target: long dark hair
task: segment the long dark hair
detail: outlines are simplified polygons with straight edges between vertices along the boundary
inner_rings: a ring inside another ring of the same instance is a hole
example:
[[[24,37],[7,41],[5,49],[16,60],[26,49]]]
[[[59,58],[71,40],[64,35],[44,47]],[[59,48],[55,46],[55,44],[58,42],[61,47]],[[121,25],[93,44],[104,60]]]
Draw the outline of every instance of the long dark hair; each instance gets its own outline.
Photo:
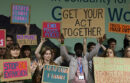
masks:
[[[11,52],[11,50],[16,50],[16,49],[20,50],[20,47],[18,43],[15,43],[11,45],[7,51],[7,57],[5,57],[9,59],[13,58],[15,57],[12,57]],[[21,58],[21,51],[19,55],[17,58]]]
[[[27,58],[27,57],[24,52],[25,50],[29,50],[30,52],[30,54],[28,58],[31,58],[31,49],[29,45],[23,45],[21,48],[21,54],[23,58]]]
[[[39,67],[37,67],[32,77],[32,83],[37,83],[37,78],[40,77],[39,80],[41,83],[42,77],[42,71],[39,70]]]

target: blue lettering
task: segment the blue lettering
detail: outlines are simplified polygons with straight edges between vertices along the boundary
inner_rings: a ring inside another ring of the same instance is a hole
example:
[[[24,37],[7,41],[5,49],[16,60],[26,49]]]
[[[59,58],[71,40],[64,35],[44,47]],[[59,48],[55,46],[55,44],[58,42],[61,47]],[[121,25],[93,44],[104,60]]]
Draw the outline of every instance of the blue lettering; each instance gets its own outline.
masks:
[[[48,23],[47,26],[47,28],[56,28],[56,24],[54,24]]]
[[[124,20],[128,22],[130,22],[130,19],[128,19],[125,17],[129,14],[130,15],[130,12],[125,12],[124,15]],[[130,16],[129,16],[129,17],[130,17]]]
[[[25,70],[21,70],[20,72],[20,76],[26,76],[27,75],[27,71]]]
[[[114,20],[115,15],[117,19],[117,21],[120,21],[121,20],[122,12],[123,12],[123,8],[120,9],[120,13],[117,12],[117,8],[114,8],[114,10],[113,13],[112,13],[110,8],[108,8],[109,16],[110,16],[110,19],[112,21]],[[113,14],[113,15],[112,15]]]
[[[53,28],[56,28],[56,24],[51,24],[52,29]]]
[[[58,33],[57,29],[51,29],[51,30],[44,28],[45,36],[48,37],[57,37],[58,38],[59,37],[59,33]]]
[[[8,70],[8,63],[5,63],[4,66],[4,70]]]
[[[47,28],[50,28],[50,23],[48,23],[47,26]]]
[[[13,70],[14,68],[15,70],[18,65],[18,63],[16,62],[14,63],[5,63],[4,66],[4,70],[7,70],[12,69]]]
[[[6,70],[4,73],[4,78],[8,78],[8,72]]]
[[[18,76],[18,71],[4,71],[4,78],[7,78],[14,77]]]
[[[61,20],[61,12],[57,13],[59,14],[55,14],[58,10],[61,11],[62,7],[61,6],[57,6],[53,8],[52,11],[52,16],[54,20],[59,21]],[[58,15],[60,16],[57,16]]]

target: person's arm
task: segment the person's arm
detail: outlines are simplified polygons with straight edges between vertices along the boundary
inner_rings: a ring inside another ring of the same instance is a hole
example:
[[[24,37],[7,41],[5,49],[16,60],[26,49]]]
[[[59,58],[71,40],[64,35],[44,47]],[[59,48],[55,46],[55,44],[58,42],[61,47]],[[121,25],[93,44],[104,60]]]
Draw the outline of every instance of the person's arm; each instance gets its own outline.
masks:
[[[69,55],[67,50],[64,44],[64,37],[62,33],[61,35],[61,39],[60,44],[61,42],[60,50],[60,54],[62,57],[63,58],[67,61],[69,62],[71,60],[72,56],[73,55]]]
[[[60,57],[57,57],[54,61],[56,64],[61,65],[61,64],[63,61],[63,60],[62,56],[58,56]]]
[[[24,34],[29,35],[30,29],[30,24],[25,24],[26,29],[26,33]]]
[[[87,50],[87,43],[86,38],[83,38],[83,54],[85,57]]]
[[[92,60],[93,57],[97,54],[98,54],[99,48],[100,50],[101,45],[105,39],[104,35],[102,38],[101,36],[98,40],[98,43],[95,47],[89,54],[90,55],[86,56],[88,60]]]
[[[103,50],[104,52],[106,49],[106,47],[102,44],[101,43],[101,47]]]
[[[68,52],[65,46],[63,45],[61,45],[60,50],[60,54],[65,60],[69,62],[73,56],[68,54]]]
[[[86,56],[88,60],[92,60],[93,57],[97,54],[98,54],[99,48],[100,50],[101,45],[99,44],[100,43],[96,44],[95,48]]]
[[[44,42],[45,42],[45,38],[41,38],[41,41],[37,48],[36,47],[35,54],[36,58],[39,59],[41,58],[40,51]]]

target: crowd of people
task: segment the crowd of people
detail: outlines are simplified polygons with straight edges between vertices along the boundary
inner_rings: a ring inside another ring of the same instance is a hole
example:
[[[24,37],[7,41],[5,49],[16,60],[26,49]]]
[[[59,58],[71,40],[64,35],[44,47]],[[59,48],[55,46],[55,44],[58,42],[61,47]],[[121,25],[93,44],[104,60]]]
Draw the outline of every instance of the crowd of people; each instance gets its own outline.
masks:
[[[12,36],[11,35],[7,35],[6,38],[6,48],[0,48],[0,59],[15,59],[26,58],[30,58],[31,62],[31,63],[30,67],[32,76],[32,80],[27,80],[11,81],[6,83],[41,83],[43,68],[44,70],[44,65],[54,65],[65,66],[61,64],[64,63],[69,67],[69,80],[68,78],[69,83],[95,83],[94,80],[94,72],[93,61],[93,57],[112,57],[110,58],[119,57],[124,57],[129,58],[130,56],[130,35],[128,34],[126,34],[124,38],[124,45],[120,51],[115,51],[116,47],[117,41],[113,38],[106,39],[106,36],[98,38],[97,41],[97,43],[91,42],[87,42],[87,38],[83,38],[83,43],[81,43],[77,42],[74,47],[74,50],[75,54],[73,55],[69,54],[69,50],[67,50],[67,48],[64,43],[65,40],[62,34],[61,37],[59,41],[60,45],[60,56],[58,57],[54,60],[54,56],[56,56],[53,49],[52,48],[47,46],[43,46],[43,45],[46,41],[46,38],[41,38],[41,41],[36,49],[34,53],[34,55],[32,55],[33,53],[32,48],[28,45],[22,45],[22,46],[17,43],[14,43],[14,40]],[[107,40],[107,45],[103,45],[104,40]],[[1,72],[0,70],[0,76],[4,75],[3,74],[2,70]],[[31,58],[35,56],[35,58]]]

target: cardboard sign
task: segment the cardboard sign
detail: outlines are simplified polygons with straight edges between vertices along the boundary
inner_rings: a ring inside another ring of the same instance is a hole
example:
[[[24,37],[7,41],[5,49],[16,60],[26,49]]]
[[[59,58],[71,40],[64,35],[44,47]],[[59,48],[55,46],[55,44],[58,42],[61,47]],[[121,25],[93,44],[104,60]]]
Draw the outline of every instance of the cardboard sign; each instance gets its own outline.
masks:
[[[17,37],[17,42],[21,45],[37,45],[37,36],[35,35],[17,35],[16,39]]]
[[[122,24],[113,23],[109,23],[109,32],[122,33],[126,34],[130,34],[130,25]]]
[[[1,66],[3,70],[2,69],[3,72],[3,74],[1,78],[2,83],[4,81],[13,81],[18,80],[31,79],[30,63],[30,59],[28,58],[24,59],[12,59],[4,60],[2,61],[2,65],[0,65]]]
[[[2,29],[0,29],[0,47],[6,47],[6,30]]]
[[[12,10],[11,13],[11,23],[16,24],[27,24],[25,23],[30,24],[30,6],[24,5],[22,5],[12,4],[11,9]]]
[[[95,83],[129,83],[130,81],[130,59],[128,58],[103,58],[95,57],[94,60],[94,71],[95,79]]]
[[[60,38],[60,22],[43,22],[42,35],[42,37],[51,38]]]
[[[86,8],[82,9],[62,9],[62,32],[65,38],[74,38],[87,37],[91,37],[95,38],[96,37],[100,37],[104,35],[105,33],[105,21],[104,17],[105,19],[104,12],[105,12],[103,8]]]
[[[67,67],[59,66],[49,65],[45,65],[43,70],[42,83],[68,83],[68,82],[69,68]]]

